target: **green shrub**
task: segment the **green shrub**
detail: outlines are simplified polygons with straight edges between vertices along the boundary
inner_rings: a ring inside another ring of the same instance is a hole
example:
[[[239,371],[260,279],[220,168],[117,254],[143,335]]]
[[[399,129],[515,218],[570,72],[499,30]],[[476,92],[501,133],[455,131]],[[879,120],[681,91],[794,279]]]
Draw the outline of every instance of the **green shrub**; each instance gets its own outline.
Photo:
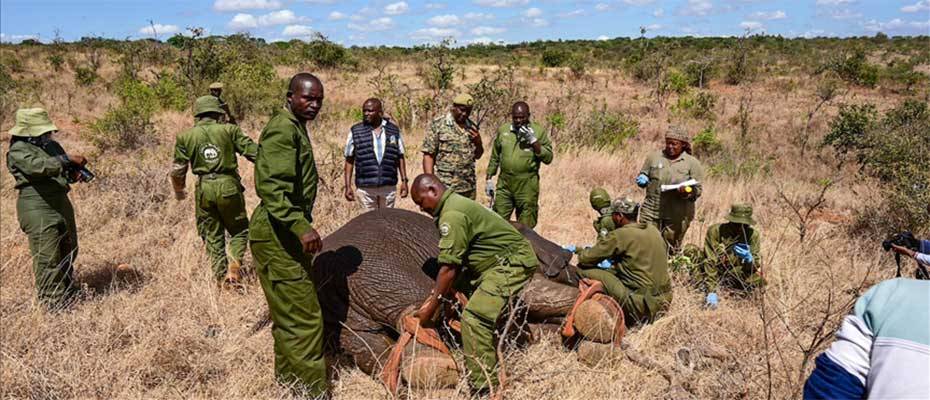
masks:
[[[689,116],[698,119],[713,120],[717,117],[714,112],[718,98],[714,93],[702,91],[694,94],[685,95],[678,98],[677,102],[673,109],[673,112]]]
[[[583,57],[578,56],[574,56],[569,60],[568,66],[572,74],[576,79],[584,76],[587,62],[585,61]]]
[[[689,80],[687,76],[679,70],[671,67],[666,74],[664,85],[666,86],[667,90],[679,94],[685,94],[688,90],[689,84]]]
[[[158,106],[158,100],[154,90],[143,82],[128,79],[124,79],[118,82],[117,94],[121,101],[120,105],[107,111],[104,116],[92,123],[84,133],[85,137],[97,146],[101,151],[113,150],[122,151],[133,150],[147,144],[156,142],[154,125],[152,118]]]
[[[269,115],[283,103],[282,94],[286,84],[276,77],[274,69],[270,64],[262,63],[235,63],[228,66],[221,79],[226,86],[223,93],[224,100],[230,105],[231,111],[237,119],[243,120],[250,117],[254,114],[259,115]]]
[[[696,135],[692,140],[693,149],[697,157],[701,157],[713,155],[718,153],[723,149],[723,145],[719,140],[716,132],[713,126],[708,126]]]
[[[867,131],[870,129],[877,119],[877,112],[874,104],[851,105],[845,104],[840,107],[839,113],[830,123],[830,131],[824,138],[823,144],[833,146],[836,151],[841,154],[845,154],[850,151],[861,149],[864,144]]]
[[[75,67],[75,81],[81,86],[89,86],[93,84],[99,77],[93,69],[81,66]]]
[[[821,71],[828,70],[835,72],[840,78],[847,82],[867,87],[874,87],[878,80],[879,71],[878,67],[867,62],[865,52],[861,50],[857,50],[850,56],[841,55],[827,62],[827,64],[821,67]]]
[[[65,61],[64,57],[58,53],[54,53],[47,58],[49,63],[52,67],[54,71],[61,71]]]
[[[178,80],[167,74],[160,74],[153,87],[154,94],[157,99],[160,108],[181,111],[185,110],[189,105],[188,99],[182,84],[178,82]]]
[[[578,145],[600,149],[615,149],[621,146],[629,139],[636,136],[639,132],[639,122],[627,115],[619,111],[611,111],[604,107],[592,110],[578,132],[575,141]]]
[[[543,51],[541,58],[542,63],[544,66],[554,68],[563,66],[570,60],[571,56],[566,50],[552,48],[548,48]]]
[[[320,68],[334,68],[353,63],[349,55],[345,48],[340,45],[330,41],[323,35],[317,34],[317,37],[312,41],[304,46],[303,50],[304,58],[310,61]]]

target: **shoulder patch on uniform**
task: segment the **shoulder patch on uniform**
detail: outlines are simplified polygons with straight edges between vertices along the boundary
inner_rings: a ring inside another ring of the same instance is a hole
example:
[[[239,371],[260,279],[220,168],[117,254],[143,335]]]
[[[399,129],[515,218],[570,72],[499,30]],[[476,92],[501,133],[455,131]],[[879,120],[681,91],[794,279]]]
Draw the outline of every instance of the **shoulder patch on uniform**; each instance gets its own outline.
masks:
[[[214,162],[219,159],[220,155],[220,150],[215,146],[211,144],[207,144],[202,148],[201,153],[205,160],[209,162]]]
[[[450,231],[450,226],[449,224],[444,222],[440,225],[439,230],[442,237],[447,237]]]

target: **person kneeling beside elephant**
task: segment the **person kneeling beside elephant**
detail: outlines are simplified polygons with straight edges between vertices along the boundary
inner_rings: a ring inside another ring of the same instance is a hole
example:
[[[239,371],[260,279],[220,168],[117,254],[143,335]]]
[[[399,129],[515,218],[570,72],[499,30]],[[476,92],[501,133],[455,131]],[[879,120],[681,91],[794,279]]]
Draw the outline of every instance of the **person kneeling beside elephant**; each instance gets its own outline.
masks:
[[[599,240],[593,247],[579,250],[574,246],[567,246],[566,249],[577,253],[579,273],[582,277],[600,281],[607,293],[617,301],[623,310],[627,325],[654,321],[671,303],[672,295],[668,270],[667,249],[662,236],[654,225],[636,222],[639,204],[628,198],[614,200],[610,208],[612,219],[617,228]]]

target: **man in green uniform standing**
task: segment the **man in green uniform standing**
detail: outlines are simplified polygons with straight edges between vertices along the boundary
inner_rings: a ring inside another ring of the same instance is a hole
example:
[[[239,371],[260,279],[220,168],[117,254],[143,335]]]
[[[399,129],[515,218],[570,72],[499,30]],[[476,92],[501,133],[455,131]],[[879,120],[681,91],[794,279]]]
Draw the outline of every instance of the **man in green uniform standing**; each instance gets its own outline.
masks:
[[[760,252],[761,234],[754,226],[753,210],[750,204],[733,204],[726,219],[729,222],[713,225],[707,230],[703,257],[699,255],[693,259],[697,267],[695,279],[705,287],[707,292],[706,305],[710,307],[717,307],[719,300],[716,291],[721,284],[742,291],[749,291],[764,284]]]
[[[219,122],[223,114],[218,98],[212,96],[201,96],[194,103],[195,126],[176,136],[174,163],[171,176],[176,199],[181,200],[186,197],[185,186],[188,166],[198,178],[195,194],[196,214],[198,231],[205,244],[212,263],[212,270],[216,279],[230,285],[238,284],[240,279],[240,267],[246,249],[248,237],[248,222],[243,191],[238,172],[237,153],[254,162],[258,146],[236,126]],[[230,235],[228,258],[226,250],[226,232]]]
[[[51,139],[51,134],[58,131],[45,110],[40,108],[18,109],[15,115],[15,126],[10,130],[11,142],[7,158],[7,166],[15,181],[14,186],[19,192],[16,206],[18,219],[22,231],[27,235],[32,258],[38,300],[49,309],[54,310],[68,306],[78,289],[73,282],[73,265],[78,253],[78,240],[73,207],[68,197],[69,183],[84,180],[80,174],[75,173],[75,168],[86,165],[87,161],[82,155],[67,154],[57,142]]]
[[[589,195],[589,201],[592,208],[598,212],[598,217],[594,219],[593,224],[594,229],[597,235],[597,241],[605,237],[617,227],[613,221],[611,209],[611,200],[608,192],[603,188],[594,188]]]
[[[477,127],[469,119],[470,114],[475,100],[469,94],[460,94],[453,99],[453,104],[449,113],[432,121],[430,128],[425,137],[422,150],[423,154],[423,169],[425,174],[435,174],[450,190],[463,196],[474,200],[476,196],[476,182],[475,161],[481,158],[484,151],[482,141]]]
[[[501,126],[493,142],[491,156],[488,166],[486,192],[489,198],[495,199],[493,209],[507,221],[511,215],[515,209],[517,221],[532,229],[537,225],[539,188],[539,169],[541,163],[550,164],[553,158],[552,146],[547,133],[537,124],[530,121],[530,113],[528,104],[521,101],[512,106],[512,123]],[[492,179],[500,167],[500,171],[496,191]]]
[[[575,246],[567,246],[568,251],[577,251],[579,274],[584,277],[602,282],[608,294],[619,302],[623,310],[628,324],[654,321],[671,303],[672,295],[668,271],[666,246],[657,229],[652,225],[636,222],[638,205],[633,200],[627,198],[615,200],[611,206],[612,218],[618,228],[611,232],[589,249],[577,250]]]
[[[210,95],[215,97],[219,101],[220,107],[225,115],[227,123],[235,125],[238,123],[232,114],[227,103],[225,103],[221,97],[225,85],[221,82],[214,82],[209,85],[209,89]]]
[[[646,195],[642,209],[641,221],[654,225],[658,228],[669,245],[670,252],[677,252],[695,214],[695,202],[701,196],[704,173],[703,167],[699,161],[690,155],[690,137],[682,127],[672,126],[666,136],[664,151],[656,151],[648,156],[636,180],[638,186],[645,188]]]
[[[324,91],[322,82],[312,74],[300,73],[291,78],[286,97],[286,106],[272,117],[262,132],[255,167],[256,191],[261,201],[253,213],[249,234],[250,246],[272,319],[275,357],[275,372],[279,382],[295,385],[298,390],[314,397],[324,395],[328,390],[325,359],[323,353],[323,324],[322,313],[314,284],[311,279],[312,256],[322,248],[321,237],[312,224],[312,213],[317,193],[318,174],[306,124],[316,118],[322,106]]]
[[[511,225],[498,215],[474,201],[448,190],[435,175],[423,174],[414,179],[411,196],[421,210],[435,217],[440,234],[438,262],[440,268],[433,291],[415,314],[424,325],[432,320],[440,304],[440,298],[454,299],[453,287],[467,295],[469,299],[462,316],[462,340],[470,384],[475,391],[483,392],[498,384],[496,347],[494,341],[495,328],[504,310],[521,291],[538,266],[537,258],[529,242]]]

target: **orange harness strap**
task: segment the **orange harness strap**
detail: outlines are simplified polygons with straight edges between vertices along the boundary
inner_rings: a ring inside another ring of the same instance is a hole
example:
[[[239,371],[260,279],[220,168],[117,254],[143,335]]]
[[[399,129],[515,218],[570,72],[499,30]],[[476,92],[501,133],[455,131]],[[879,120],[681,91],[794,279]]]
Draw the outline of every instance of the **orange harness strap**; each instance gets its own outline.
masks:
[[[568,339],[574,338],[578,333],[574,326],[574,319],[576,311],[581,304],[590,299],[596,300],[617,312],[617,320],[614,329],[614,338],[613,345],[619,346],[626,330],[624,314],[622,309],[615,299],[606,294],[603,285],[600,281],[584,278],[579,281],[579,287],[580,293],[571,310],[567,315],[562,330],[562,336]]]
[[[381,373],[381,379],[392,395],[396,393],[399,385],[400,367],[403,357],[404,350],[407,344],[413,339],[422,344],[440,351],[446,354],[451,354],[448,348],[442,341],[435,329],[421,327],[418,319],[408,315],[403,318],[402,323],[403,331],[394,346],[390,354],[387,362]]]

